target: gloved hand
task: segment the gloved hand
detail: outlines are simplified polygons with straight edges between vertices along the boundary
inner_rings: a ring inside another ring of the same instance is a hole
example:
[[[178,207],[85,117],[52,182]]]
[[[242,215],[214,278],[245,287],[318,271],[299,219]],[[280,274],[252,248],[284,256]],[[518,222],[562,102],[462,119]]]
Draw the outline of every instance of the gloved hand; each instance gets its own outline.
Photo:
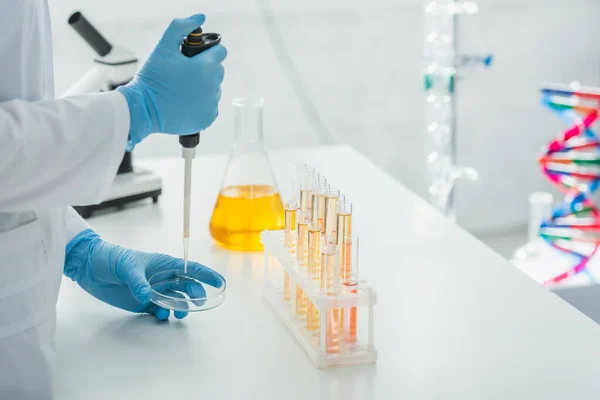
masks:
[[[131,250],[106,242],[90,228],[74,237],[67,246],[64,270],[64,274],[77,283],[90,294],[102,301],[121,309],[132,312],[153,314],[160,320],[167,320],[171,311],[150,303],[152,291],[147,279],[157,273],[166,270],[183,269],[183,260],[165,255]],[[207,267],[198,263],[189,261],[188,270],[205,283],[218,288],[224,280],[221,275]],[[205,296],[205,291],[202,285],[196,283],[192,284],[188,283],[185,287],[190,298],[199,298]],[[177,311],[173,314],[179,319],[184,318],[188,313]]]
[[[224,77],[224,70],[222,63],[228,54],[224,46],[217,45],[197,55],[188,58],[181,53],[180,44],[184,37],[204,23],[206,17],[200,13],[187,18],[173,20],[143,66],[131,82],[117,89],[126,97],[130,113],[130,139],[128,145],[128,151],[151,133],[157,132],[180,135],[192,134],[205,129],[211,125],[218,115],[218,105],[221,94],[220,87]]]

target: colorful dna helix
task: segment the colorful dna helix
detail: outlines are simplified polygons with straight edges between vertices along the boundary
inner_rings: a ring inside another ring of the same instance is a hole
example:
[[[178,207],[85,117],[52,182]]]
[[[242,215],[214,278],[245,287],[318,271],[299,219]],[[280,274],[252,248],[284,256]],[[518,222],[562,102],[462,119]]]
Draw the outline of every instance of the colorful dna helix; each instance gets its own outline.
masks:
[[[545,285],[554,285],[576,274],[585,273],[593,279],[587,268],[590,260],[600,248],[600,211],[597,205],[593,203],[592,195],[600,187],[600,137],[593,132],[592,126],[597,119],[600,106],[600,89],[572,89],[564,85],[555,85],[542,88],[543,104],[554,112],[571,127],[545,147],[539,161],[543,171],[547,177],[565,196],[564,201],[554,209],[550,218],[540,225],[540,236],[554,248],[572,256],[574,260],[573,266],[566,271],[546,281]]]

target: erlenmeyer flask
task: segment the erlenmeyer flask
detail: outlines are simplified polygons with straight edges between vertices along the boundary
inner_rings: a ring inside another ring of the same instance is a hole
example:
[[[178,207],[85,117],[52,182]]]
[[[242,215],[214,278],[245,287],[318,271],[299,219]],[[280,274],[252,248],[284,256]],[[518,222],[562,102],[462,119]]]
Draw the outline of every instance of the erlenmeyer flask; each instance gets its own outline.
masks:
[[[238,98],[233,101],[235,116],[235,138],[224,174],[219,195],[214,208],[210,224],[210,232],[217,244],[228,249],[246,251],[261,251],[263,247],[260,241],[260,233],[265,230],[278,230],[284,227],[284,211],[278,188],[263,143],[262,121],[263,99],[255,97]]]

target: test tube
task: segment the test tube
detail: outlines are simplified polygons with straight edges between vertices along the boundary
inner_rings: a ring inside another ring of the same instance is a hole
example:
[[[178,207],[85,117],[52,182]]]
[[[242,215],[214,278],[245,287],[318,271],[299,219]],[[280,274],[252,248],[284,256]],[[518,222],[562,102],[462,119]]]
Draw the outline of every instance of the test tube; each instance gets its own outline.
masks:
[[[338,249],[343,249],[340,253],[341,279],[345,289],[351,293],[357,293],[359,260],[358,262],[359,248],[359,239],[357,235],[347,235],[341,238],[341,244],[338,244]],[[357,343],[357,307],[350,307],[340,311],[340,323],[341,329],[345,334],[345,342],[351,344]],[[343,320],[346,315],[346,321]],[[344,321],[346,324],[344,327]]]
[[[284,235],[285,241],[285,245],[290,253],[295,253],[297,226],[296,219],[298,207],[296,201],[286,201],[285,204]],[[291,301],[291,285],[289,273],[284,272],[284,301]]]
[[[312,217],[309,226],[309,237],[308,241],[309,245],[308,264],[308,274],[316,287],[320,287],[321,271],[321,237],[322,235],[321,226],[316,216],[319,212],[318,196],[319,194],[319,181],[316,174],[313,181],[312,200]],[[308,301],[307,330],[319,332],[319,310],[309,299]]]
[[[316,288],[320,286],[321,270],[321,231],[319,223],[314,223],[309,226],[309,244],[308,267],[308,273]],[[309,300],[307,300],[308,305],[307,328],[310,331],[314,331],[318,332],[319,328],[319,309]]]
[[[300,190],[302,175],[303,172],[306,168],[306,164],[300,163],[294,163],[293,166],[292,193],[291,200],[295,202],[295,203],[299,205],[300,199]]]
[[[340,244],[343,239],[344,238],[352,234],[352,203],[348,199],[344,198],[339,200],[337,210],[337,215],[336,238],[336,243]],[[344,273],[343,268],[342,269],[342,273]]]
[[[324,177],[321,176],[319,179],[318,188],[318,194],[317,205],[316,218],[320,225],[322,233],[326,232],[325,231],[325,217],[326,201],[326,197],[329,191],[329,185]]]
[[[338,246],[340,270],[342,282],[345,282],[347,276],[349,275],[351,267],[351,257],[352,245],[344,242],[344,240],[352,235],[352,203],[345,198],[340,196],[340,199],[338,203],[337,218],[336,237],[335,241]],[[348,313],[342,309],[340,313],[340,328],[343,333],[345,331],[346,327],[344,319],[348,319]]]
[[[318,203],[319,183],[321,180],[321,175],[315,171],[312,178],[311,183],[312,188],[311,193],[310,205],[309,205],[311,213],[311,223],[316,223],[318,219]]]
[[[297,212],[297,228],[298,232],[297,237],[297,244],[296,251],[298,266],[301,271],[306,271],[308,266],[309,243],[308,245],[309,237],[309,231],[310,213],[301,210]],[[307,304],[307,298],[305,293],[297,283],[296,288],[296,315],[301,318],[306,318],[308,305]]]
[[[337,261],[337,247],[335,243],[325,239],[321,255],[322,257],[321,282],[322,291],[328,296],[338,296],[340,289],[340,278],[339,265]],[[327,353],[332,354],[339,353],[340,327],[340,308],[336,307],[331,307],[322,311],[326,313],[325,324],[325,348]],[[320,336],[323,337],[322,331]]]
[[[314,167],[307,166],[300,172],[300,210],[304,212],[310,212],[312,204],[311,205],[312,198],[313,182],[315,171]]]
[[[327,196],[326,194],[325,209],[325,228],[324,226],[325,236],[330,240],[335,240],[337,228],[337,206],[339,199],[340,193],[339,189],[330,187]]]

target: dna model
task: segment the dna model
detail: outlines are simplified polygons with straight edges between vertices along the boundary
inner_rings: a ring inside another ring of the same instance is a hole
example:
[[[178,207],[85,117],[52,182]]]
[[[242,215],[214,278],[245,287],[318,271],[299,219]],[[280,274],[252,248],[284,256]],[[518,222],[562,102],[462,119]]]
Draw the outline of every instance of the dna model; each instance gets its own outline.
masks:
[[[540,166],[547,177],[565,196],[564,201],[553,210],[551,217],[540,225],[540,236],[554,248],[572,256],[574,261],[572,267],[545,282],[547,286],[554,285],[576,274],[585,273],[594,281],[587,268],[590,260],[600,248],[600,211],[597,205],[593,202],[592,195],[600,187],[600,137],[592,130],[592,126],[597,119],[600,106],[600,89],[592,88],[578,88],[565,85],[552,85],[542,87],[542,103],[570,125],[566,131],[547,145],[539,159]]]

